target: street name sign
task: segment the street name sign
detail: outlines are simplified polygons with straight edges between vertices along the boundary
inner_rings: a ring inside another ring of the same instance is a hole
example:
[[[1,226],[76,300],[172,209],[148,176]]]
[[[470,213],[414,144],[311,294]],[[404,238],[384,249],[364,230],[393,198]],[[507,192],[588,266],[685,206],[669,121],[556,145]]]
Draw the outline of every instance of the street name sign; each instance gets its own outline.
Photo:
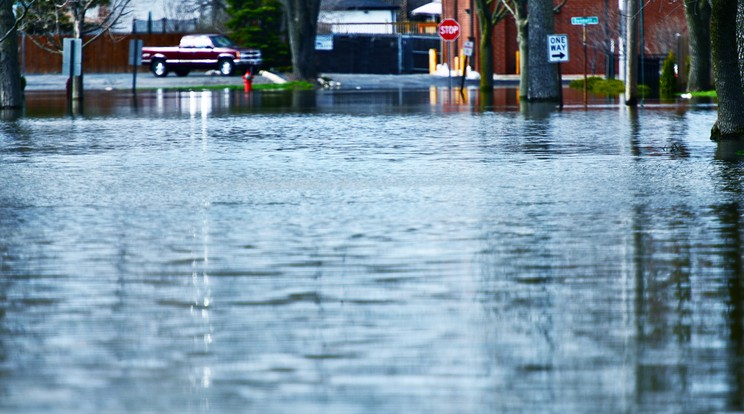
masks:
[[[548,35],[547,47],[548,49],[548,62],[551,63],[569,62],[568,36],[565,34],[559,34],[557,35]]]
[[[460,27],[459,23],[455,20],[450,18],[445,19],[439,24],[438,29],[440,37],[445,41],[454,41],[459,37],[460,33]]]
[[[572,17],[571,20],[571,24],[574,25],[595,25],[599,23],[599,20],[597,16],[587,16],[585,17]]]

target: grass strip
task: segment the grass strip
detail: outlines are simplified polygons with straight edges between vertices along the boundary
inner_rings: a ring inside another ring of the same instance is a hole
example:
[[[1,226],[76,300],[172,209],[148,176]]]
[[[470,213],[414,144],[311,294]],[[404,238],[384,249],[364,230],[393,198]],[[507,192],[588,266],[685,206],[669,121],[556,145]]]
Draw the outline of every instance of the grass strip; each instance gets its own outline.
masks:
[[[252,85],[252,90],[257,91],[270,91],[303,90],[313,90],[316,86],[310,82],[298,81],[293,81],[282,84],[266,83],[256,84]],[[244,90],[244,85],[194,85],[192,86],[179,86],[169,87],[145,88],[145,90],[156,90],[160,89],[174,91],[212,90]]]
[[[690,95],[693,97],[717,98],[717,94],[715,90],[711,90],[707,91],[702,91],[690,92]]]

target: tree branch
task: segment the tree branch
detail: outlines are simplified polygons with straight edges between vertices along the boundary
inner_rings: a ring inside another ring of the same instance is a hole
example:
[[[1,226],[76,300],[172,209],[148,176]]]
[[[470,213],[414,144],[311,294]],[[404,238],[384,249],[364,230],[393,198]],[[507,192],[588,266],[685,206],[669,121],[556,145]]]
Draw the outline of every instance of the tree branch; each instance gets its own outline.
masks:
[[[559,4],[553,7],[553,12],[555,13],[559,13],[562,7],[564,7],[568,0],[562,0]]]
[[[31,0],[27,5],[25,1],[20,2],[20,6],[21,6],[23,10],[20,16],[17,17],[13,25],[0,39],[1,44],[6,38],[12,34],[14,34],[25,18],[27,14],[30,7],[37,0]]]

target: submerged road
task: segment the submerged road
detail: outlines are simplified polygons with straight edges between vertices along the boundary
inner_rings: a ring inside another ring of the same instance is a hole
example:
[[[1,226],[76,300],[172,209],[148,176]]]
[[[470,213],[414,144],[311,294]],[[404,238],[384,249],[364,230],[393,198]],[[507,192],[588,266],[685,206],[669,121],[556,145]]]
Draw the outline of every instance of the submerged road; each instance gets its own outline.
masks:
[[[364,74],[322,74],[334,82],[334,87],[342,89],[420,89],[432,86],[445,87],[449,85],[449,78],[424,74],[394,75]],[[239,76],[226,77],[210,75],[203,72],[197,72],[184,77],[170,75],[164,78],[158,78],[150,73],[138,73],[136,81],[137,88],[158,88],[181,87],[212,85],[228,85],[243,86],[243,79]],[[122,90],[131,89],[133,84],[133,76],[129,73],[119,73],[97,74],[84,74],[85,90]],[[67,77],[60,74],[45,74],[43,75],[26,75],[27,82],[26,91],[38,91],[65,90]],[[518,75],[498,75],[495,81],[497,85],[514,86],[518,85]],[[271,83],[267,77],[257,75],[254,79],[254,84]],[[478,81],[469,80],[465,83],[469,86],[478,86]],[[461,79],[452,77],[453,86],[459,86]]]

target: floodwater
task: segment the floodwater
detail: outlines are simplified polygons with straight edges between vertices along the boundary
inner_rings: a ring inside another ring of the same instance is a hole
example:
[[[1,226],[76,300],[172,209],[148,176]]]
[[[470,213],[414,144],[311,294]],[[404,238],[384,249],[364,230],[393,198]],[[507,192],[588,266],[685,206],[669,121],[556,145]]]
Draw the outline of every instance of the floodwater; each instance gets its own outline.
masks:
[[[744,164],[719,158],[708,133],[716,117],[715,107],[686,103],[650,104],[636,111],[594,98],[587,112],[574,98],[562,112],[518,107],[513,90],[499,91],[492,101],[435,90],[411,91],[265,93],[207,92],[88,93],[83,114],[69,115],[63,97],[53,94],[31,94],[23,116],[0,120],[0,413],[696,413],[744,411]]]

